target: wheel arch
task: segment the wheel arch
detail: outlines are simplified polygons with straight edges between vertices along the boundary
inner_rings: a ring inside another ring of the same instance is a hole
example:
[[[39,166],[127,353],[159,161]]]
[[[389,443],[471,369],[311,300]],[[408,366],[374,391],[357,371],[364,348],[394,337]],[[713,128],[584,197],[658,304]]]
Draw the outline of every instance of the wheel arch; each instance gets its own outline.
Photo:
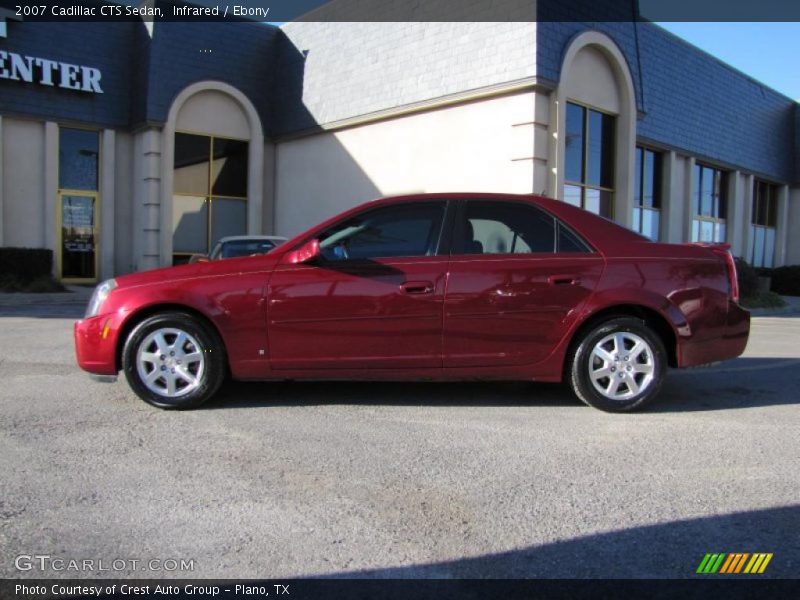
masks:
[[[180,312],[192,316],[213,330],[222,342],[226,370],[229,370],[224,337],[218,326],[210,317],[199,310],[188,305],[175,303],[160,303],[146,306],[132,314],[128,318],[123,324],[117,337],[115,352],[115,366],[118,372],[122,369],[122,355],[126,340],[135,327],[148,318],[160,313],[171,312]]]
[[[678,337],[674,327],[666,316],[654,308],[634,303],[624,303],[604,307],[586,316],[573,332],[568,345],[563,367],[565,377],[570,367],[570,360],[578,344],[586,333],[601,323],[620,317],[632,317],[640,319],[653,329],[661,340],[667,353],[669,367],[678,367]]]

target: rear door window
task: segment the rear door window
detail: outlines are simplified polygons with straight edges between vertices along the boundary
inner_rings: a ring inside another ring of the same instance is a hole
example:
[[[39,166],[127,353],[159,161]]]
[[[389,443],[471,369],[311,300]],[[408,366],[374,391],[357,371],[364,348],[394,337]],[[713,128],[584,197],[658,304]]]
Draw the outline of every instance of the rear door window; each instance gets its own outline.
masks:
[[[536,207],[520,203],[488,201],[467,201],[463,213],[454,247],[454,254],[519,254],[554,253],[556,248],[556,223],[555,218]]]

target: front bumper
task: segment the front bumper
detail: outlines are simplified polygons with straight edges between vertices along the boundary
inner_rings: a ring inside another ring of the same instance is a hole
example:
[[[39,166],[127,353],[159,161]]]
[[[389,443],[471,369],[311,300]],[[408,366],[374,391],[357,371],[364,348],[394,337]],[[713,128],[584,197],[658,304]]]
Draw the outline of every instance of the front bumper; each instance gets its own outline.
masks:
[[[102,376],[116,376],[118,371],[117,367],[116,352],[119,327],[120,323],[115,315],[107,314],[76,321],[74,325],[74,338],[77,362],[80,368],[92,374]]]

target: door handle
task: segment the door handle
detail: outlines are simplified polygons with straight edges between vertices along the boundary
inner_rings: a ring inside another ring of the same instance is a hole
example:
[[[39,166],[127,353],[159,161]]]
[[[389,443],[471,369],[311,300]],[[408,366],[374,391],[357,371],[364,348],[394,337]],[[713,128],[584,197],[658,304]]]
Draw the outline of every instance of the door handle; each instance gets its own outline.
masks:
[[[554,286],[567,285],[576,285],[580,284],[580,279],[575,276],[571,275],[552,275],[547,278],[547,283]]]
[[[400,285],[400,289],[407,294],[412,294],[416,295],[433,293],[434,289],[433,283],[428,281],[409,281]]]

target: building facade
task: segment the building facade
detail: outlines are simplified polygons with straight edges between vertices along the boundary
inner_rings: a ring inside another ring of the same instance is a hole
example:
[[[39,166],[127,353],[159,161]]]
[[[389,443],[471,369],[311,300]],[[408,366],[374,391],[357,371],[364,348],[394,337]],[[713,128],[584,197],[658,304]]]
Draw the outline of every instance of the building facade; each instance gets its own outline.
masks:
[[[194,252],[205,252],[221,235],[266,233],[290,236],[339,211],[378,196],[407,192],[476,191],[544,194],[587,208],[661,241],[728,241],[736,253],[759,267],[800,263],[800,241],[789,234],[800,226],[800,112],[796,103],[650,23],[619,20],[585,23],[551,18],[535,22],[408,23],[294,22],[279,27],[255,23],[33,23],[9,20],[0,39],[0,246],[52,248],[59,280],[90,283],[117,274],[183,262]]]

